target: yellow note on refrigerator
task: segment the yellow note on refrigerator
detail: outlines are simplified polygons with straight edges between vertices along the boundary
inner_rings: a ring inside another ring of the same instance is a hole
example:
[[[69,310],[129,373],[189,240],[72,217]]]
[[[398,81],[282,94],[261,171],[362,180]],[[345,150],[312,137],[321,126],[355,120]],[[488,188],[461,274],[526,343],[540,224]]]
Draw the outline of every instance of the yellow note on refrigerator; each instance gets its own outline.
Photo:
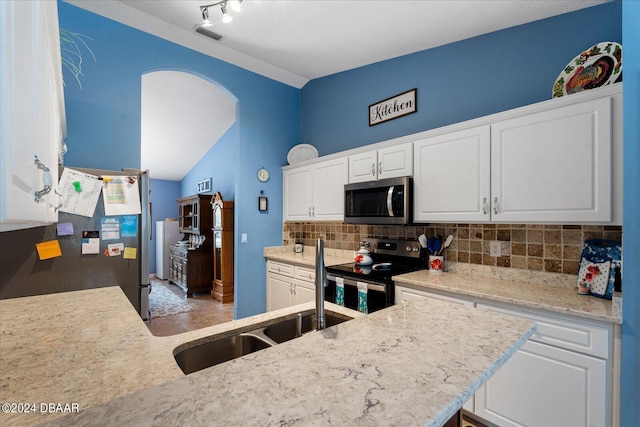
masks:
[[[123,258],[126,259],[136,259],[137,255],[137,248],[131,247],[125,247],[124,250]]]

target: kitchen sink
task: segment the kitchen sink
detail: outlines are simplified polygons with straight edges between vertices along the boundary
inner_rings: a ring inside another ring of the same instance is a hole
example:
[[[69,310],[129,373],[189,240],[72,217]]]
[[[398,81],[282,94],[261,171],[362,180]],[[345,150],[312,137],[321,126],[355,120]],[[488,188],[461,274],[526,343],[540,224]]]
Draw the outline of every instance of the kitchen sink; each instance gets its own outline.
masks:
[[[189,374],[266,348],[273,346],[273,344],[255,335],[242,333],[240,334],[202,344],[180,351],[174,355],[175,359],[179,366],[185,374]]]
[[[269,338],[278,343],[282,343],[293,339],[303,334],[310,332],[315,329],[314,313],[301,316],[301,327],[298,331],[298,319],[296,318],[279,322],[264,328],[263,333]],[[325,321],[326,327],[330,327],[351,319],[325,314]]]
[[[225,338],[217,339],[190,347],[175,353],[174,358],[184,374],[189,374],[279,344],[296,338],[315,329],[315,313],[304,314],[300,313],[294,318],[283,320],[277,320],[272,324],[252,331],[240,333]],[[341,317],[325,313],[325,323],[327,328],[352,319],[348,317]]]

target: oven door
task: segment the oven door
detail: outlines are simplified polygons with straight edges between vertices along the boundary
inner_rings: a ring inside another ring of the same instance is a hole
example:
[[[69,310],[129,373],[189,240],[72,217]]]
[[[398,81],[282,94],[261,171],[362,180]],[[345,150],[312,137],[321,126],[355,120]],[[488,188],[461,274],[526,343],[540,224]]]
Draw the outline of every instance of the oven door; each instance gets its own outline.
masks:
[[[393,284],[374,283],[365,281],[359,281],[344,277],[344,307],[355,310],[370,313],[393,305],[395,292]],[[325,300],[336,304],[336,291],[337,287],[336,280],[336,276],[327,273],[327,286],[325,290]],[[366,310],[359,304],[359,293],[357,284],[358,282],[366,284],[367,288],[366,297],[363,296]]]

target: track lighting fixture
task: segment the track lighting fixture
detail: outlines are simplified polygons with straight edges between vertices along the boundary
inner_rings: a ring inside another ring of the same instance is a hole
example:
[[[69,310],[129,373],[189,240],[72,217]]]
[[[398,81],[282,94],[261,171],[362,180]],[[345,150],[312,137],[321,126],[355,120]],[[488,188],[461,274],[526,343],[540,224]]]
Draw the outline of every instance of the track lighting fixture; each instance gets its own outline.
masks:
[[[222,22],[227,23],[231,22],[233,18],[229,14],[227,10],[227,2],[232,10],[236,12],[240,12],[242,0],[223,0],[208,5],[200,6],[200,10],[202,15],[203,20],[201,26],[204,27],[208,27],[212,25],[209,19],[209,7],[220,6],[222,14]]]

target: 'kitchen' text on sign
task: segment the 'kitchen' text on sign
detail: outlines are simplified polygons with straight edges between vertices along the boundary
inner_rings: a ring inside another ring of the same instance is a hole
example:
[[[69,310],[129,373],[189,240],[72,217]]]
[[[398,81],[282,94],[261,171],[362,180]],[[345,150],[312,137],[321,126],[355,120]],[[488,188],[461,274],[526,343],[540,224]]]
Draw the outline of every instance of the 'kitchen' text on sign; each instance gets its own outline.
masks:
[[[416,94],[417,89],[413,89],[406,92],[384,100],[369,106],[369,126],[371,126],[390,120],[409,114],[417,112]]]

